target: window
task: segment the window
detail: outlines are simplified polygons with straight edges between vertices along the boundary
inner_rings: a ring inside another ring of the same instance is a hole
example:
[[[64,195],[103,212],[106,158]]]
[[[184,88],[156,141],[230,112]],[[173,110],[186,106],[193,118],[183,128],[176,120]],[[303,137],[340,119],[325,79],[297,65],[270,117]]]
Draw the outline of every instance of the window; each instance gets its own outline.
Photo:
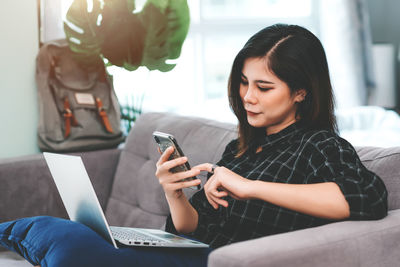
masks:
[[[314,32],[318,33],[317,22],[317,0],[266,0],[262,1],[254,0],[188,0],[191,16],[191,23],[188,35],[184,43],[180,58],[176,60],[177,65],[171,72],[148,71],[144,66],[133,72],[126,71],[117,67],[109,67],[108,71],[114,76],[114,87],[121,105],[135,105],[144,94],[142,111],[161,111],[172,112],[180,114],[206,117],[222,121],[237,122],[229,107],[227,97],[227,82],[230,70],[234,57],[251,35],[265,27],[279,22],[296,24],[304,26]],[[67,8],[73,0],[62,0],[58,7],[60,11],[59,17],[64,18]],[[58,35],[62,34],[62,20],[55,24],[59,29]],[[41,0],[54,5],[55,0]],[[146,1],[136,1],[137,6]]]
[[[316,0],[268,0],[264,1],[250,0],[246,1],[236,0],[188,0],[191,16],[191,23],[189,32],[183,46],[180,58],[176,61],[177,65],[172,71],[165,73],[155,71],[151,72],[142,67],[132,73],[115,67],[108,68],[114,77],[116,91],[122,105],[131,98],[138,99],[140,95],[144,93],[143,111],[166,111],[186,115],[200,116],[228,122],[236,122],[236,119],[230,109],[227,98],[227,83],[233,59],[251,35],[265,27],[279,22],[298,24],[306,27],[315,33],[317,32]]]

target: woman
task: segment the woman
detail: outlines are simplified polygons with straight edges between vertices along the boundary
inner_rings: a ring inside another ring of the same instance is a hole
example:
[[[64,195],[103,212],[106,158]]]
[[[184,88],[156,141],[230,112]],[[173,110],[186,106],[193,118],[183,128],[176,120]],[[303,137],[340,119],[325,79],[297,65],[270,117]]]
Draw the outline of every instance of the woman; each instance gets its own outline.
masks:
[[[168,172],[171,168],[185,163],[188,158],[168,159],[173,151],[171,147],[162,154],[157,164],[156,176],[164,189],[171,213],[167,220],[167,230],[187,235],[209,244],[213,248],[240,241],[324,224],[339,220],[381,219],[387,214],[387,191],[381,179],[363,166],[354,149],[349,143],[336,134],[336,124],[333,112],[333,96],[325,54],[320,42],[312,33],[298,26],[281,24],[268,27],[252,36],[235,58],[229,81],[229,99],[231,107],[239,121],[239,137],[228,144],[216,168],[210,163],[201,164],[186,172],[176,173]],[[205,266],[209,251],[160,250],[149,248],[134,248],[115,250],[98,236],[81,225],[71,222],[62,222],[60,228],[55,219],[46,224],[31,224],[27,218],[23,223],[29,226],[29,233],[35,227],[39,227],[36,247],[42,248],[39,253],[23,245],[1,240],[5,246],[13,247],[34,264],[43,264],[57,266],[117,266],[141,265],[157,266],[175,265]],[[181,189],[200,184],[200,179],[182,182],[182,179],[198,175],[202,171],[209,171],[210,175],[204,187],[188,201]],[[0,233],[11,232],[16,223],[0,224]],[[72,230],[81,234],[77,237],[70,237],[67,242],[60,242]],[[54,228],[46,233],[43,225]]]
[[[239,122],[239,138],[228,144],[222,158],[202,190],[197,192],[189,202],[181,192],[182,188],[197,185],[201,181],[177,182],[184,178],[197,175],[202,171],[211,171],[212,164],[202,164],[185,173],[173,174],[167,170],[185,162],[186,158],[167,161],[172,151],[172,147],[164,153],[157,164],[157,176],[164,189],[171,212],[167,225],[168,230],[190,235],[214,247],[258,237],[321,225],[332,221],[350,219],[354,220],[383,218],[387,213],[387,191],[381,179],[362,165],[353,147],[335,133],[337,129],[333,110],[334,104],[326,57],[320,41],[309,30],[293,25],[274,25],[260,31],[249,40],[235,58],[229,81],[229,103]]]

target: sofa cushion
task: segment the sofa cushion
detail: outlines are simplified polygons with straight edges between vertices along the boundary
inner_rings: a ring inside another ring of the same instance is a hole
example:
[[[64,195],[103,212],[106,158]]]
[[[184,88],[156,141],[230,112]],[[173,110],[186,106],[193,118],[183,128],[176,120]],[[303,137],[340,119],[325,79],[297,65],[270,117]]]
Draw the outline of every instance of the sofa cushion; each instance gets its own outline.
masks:
[[[388,192],[388,206],[389,210],[400,209],[400,147],[383,148],[371,147],[357,147],[356,149],[359,156],[365,166],[370,170],[374,172],[381,177],[385,184]]]
[[[162,188],[155,176],[156,164],[160,156],[157,150],[157,146],[152,136],[153,131],[160,131],[174,135],[186,156],[188,156],[191,167],[204,162],[215,163],[220,159],[227,143],[238,136],[234,125],[200,118],[186,117],[165,113],[147,113],[140,116],[128,137],[117,168],[110,198],[106,210],[106,217],[111,225],[153,228],[162,228],[169,211]],[[195,190],[185,188],[184,192],[189,196],[193,194]],[[198,177],[204,181],[206,173]]]

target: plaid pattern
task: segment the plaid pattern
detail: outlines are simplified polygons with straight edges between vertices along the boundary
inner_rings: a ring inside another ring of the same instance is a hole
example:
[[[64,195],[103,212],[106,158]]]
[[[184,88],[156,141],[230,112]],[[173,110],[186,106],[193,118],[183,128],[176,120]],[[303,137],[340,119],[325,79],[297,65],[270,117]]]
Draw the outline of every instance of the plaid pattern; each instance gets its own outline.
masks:
[[[267,136],[253,142],[246,153],[239,158],[234,158],[237,151],[237,140],[231,141],[227,146],[221,160],[216,165],[223,166],[248,179],[280,183],[301,184],[308,184],[326,182],[335,182],[339,186],[350,206],[350,220],[379,219],[387,215],[387,192],[384,184],[378,176],[365,168],[362,164],[356,152],[350,143],[331,132],[322,130],[318,131],[309,131],[299,123],[294,123],[278,133]],[[215,211],[205,197],[204,190],[200,190],[189,201],[198,212],[199,216],[198,226],[192,236],[201,241],[207,243],[212,247],[219,247],[231,243],[274,234],[275,234],[322,225],[333,221],[315,217],[277,206],[261,200],[254,200],[239,201],[229,197],[225,197],[229,204],[228,208],[220,207]],[[167,230],[175,231],[170,215],[167,220]],[[262,146],[262,152],[255,153],[258,146]]]

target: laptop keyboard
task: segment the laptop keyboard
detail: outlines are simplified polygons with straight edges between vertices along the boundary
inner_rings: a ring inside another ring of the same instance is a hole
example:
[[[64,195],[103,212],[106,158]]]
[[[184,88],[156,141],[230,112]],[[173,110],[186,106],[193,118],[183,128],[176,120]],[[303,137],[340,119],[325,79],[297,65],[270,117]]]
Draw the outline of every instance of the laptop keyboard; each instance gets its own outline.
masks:
[[[158,239],[142,233],[138,232],[133,229],[125,228],[111,227],[111,231],[113,236],[115,239],[126,240],[131,240],[145,242],[153,242],[151,243],[158,242],[162,242],[163,240]]]

